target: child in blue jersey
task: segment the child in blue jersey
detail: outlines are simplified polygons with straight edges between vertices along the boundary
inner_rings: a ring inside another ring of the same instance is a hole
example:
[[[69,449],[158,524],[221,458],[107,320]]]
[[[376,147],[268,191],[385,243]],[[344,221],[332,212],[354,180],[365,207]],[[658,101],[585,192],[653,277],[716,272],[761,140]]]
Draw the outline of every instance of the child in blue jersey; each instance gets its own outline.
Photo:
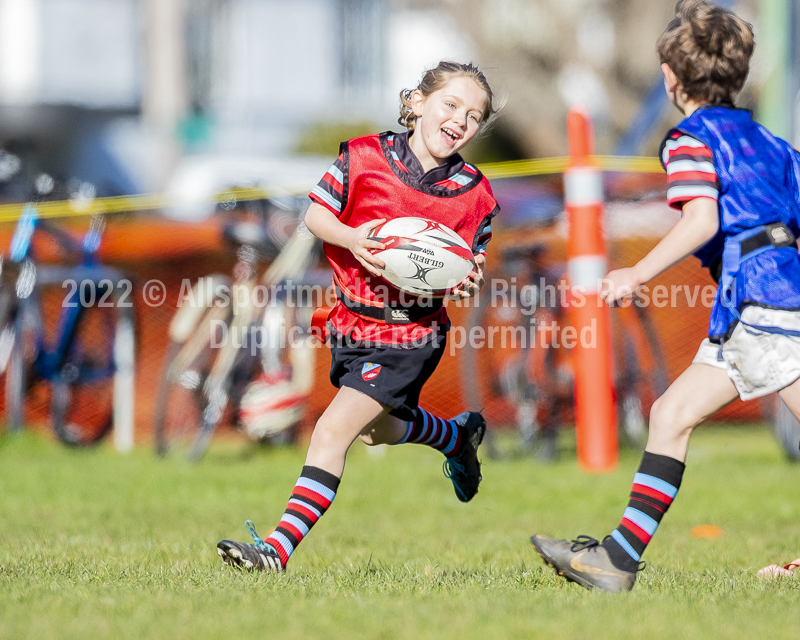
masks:
[[[733,101],[745,82],[754,45],[751,26],[732,12],[700,0],[679,1],[676,16],[657,42],[667,95],[686,118],[666,136],[661,157],[669,176],[669,203],[683,211],[680,221],[645,258],[632,267],[608,273],[601,297],[610,305],[693,253],[719,282],[708,332],[692,364],[652,406],[648,443],[620,524],[601,542],[584,535],[573,541],[556,540],[537,534],[530,539],[538,554],[560,574],[586,587],[612,592],[633,588],[643,552],[680,487],[690,436],[696,426],[738,397],[749,399],[776,392],[800,419],[800,259],[798,255],[800,162],[792,147],[752,120],[751,112],[734,108]]]

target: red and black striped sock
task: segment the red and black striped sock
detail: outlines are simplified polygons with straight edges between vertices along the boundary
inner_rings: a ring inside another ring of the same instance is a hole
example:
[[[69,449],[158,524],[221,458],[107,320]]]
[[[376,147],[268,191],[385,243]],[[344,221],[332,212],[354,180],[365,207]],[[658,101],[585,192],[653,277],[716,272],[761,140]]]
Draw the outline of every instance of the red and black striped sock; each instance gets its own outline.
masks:
[[[300,476],[293,490],[285,512],[274,532],[266,538],[265,542],[275,548],[284,566],[298,545],[329,507],[335,497],[340,481],[335,475],[316,467],[304,466]]]
[[[633,485],[628,506],[619,525],[603,543],[614,565],[625,571],[635,571],[638,567],[641,556],[679,490],[685,465],[676,459],[666,456],[645,452],[638,471],[634,476]]]
[[[413,443],[427,445],[442,452],[447,457],[452,457],[458,452],[461,441],[460,429],[455,420],[446,420],[438,417],[418,407],[416,420],[408,423],[408,429],[404,437],[395,444]]]

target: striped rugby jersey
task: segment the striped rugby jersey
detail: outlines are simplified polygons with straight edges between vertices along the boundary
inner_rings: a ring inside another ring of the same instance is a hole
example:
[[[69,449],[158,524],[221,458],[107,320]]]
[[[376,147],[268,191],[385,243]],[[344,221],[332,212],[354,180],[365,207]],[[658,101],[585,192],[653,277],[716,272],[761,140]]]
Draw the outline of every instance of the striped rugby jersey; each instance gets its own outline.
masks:
[[[478,179],[479,174],[474,166],[465,162],[458,153],[447,159],[447,162],[426,172],[408,144],[409,132],[398,134],[387,132],[386,141],[391,150],[391,156],[398,168],[419,184],[446,192],[459,189]],[[346,146],[309,195],[311,199],[339,216],[346,206],[348,194],[348,162]],[[491,237],[491,218],[487,217],[478,233],[478,242],[476,253],[486,254],[486,249]]]
[[[673,131],[663,148],[661,160],[666,170],[668,179],[667,199],[671,208],[680,209],[690,200],[700,197],[706,197],[718,201],[720,188],[711,150],[698,139],[678,131]]]

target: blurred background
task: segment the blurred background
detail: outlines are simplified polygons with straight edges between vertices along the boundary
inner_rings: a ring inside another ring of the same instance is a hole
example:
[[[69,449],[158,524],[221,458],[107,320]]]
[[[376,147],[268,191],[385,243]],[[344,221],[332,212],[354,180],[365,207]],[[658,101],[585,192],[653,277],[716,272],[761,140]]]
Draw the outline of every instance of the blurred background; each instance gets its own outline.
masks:
[[[664,132],[681,118],[665,99],[654,42],[674,13],[674,0],[81,0],[0,0],[0,203],[13,205],[41,197],[70,203],[57,224],[78,235],[87,229],[86,204],[107,197],[161,194],[108,212],[99,258],[129,273],[137,286],[156,277],[167,285],[167,303],[155,308],[136,303],[137,342],[136,413],[137,438],[148,440],[157,403],[156,395],[181,281],[214,272],[229,273],[237,261],[237,245],[222,233],[236,212],[263,222],[277,251],[260,256],[259,270],[268,266],[292,231],[274,222],[301,215],[301,204],[223,196],[234,189],[257,187],[270,195],[304,195],[315,185],[336,155],[341,140],[400,127],[396,122],[400,89],[414,87],[424,71],[442,59],[478,62],[505,105],[493,129],[465,153],[467,161],[483,164],[566,155],[566,112],[572,105],[586,105],[594,121],[598,153],[626,156],[655,156]],[[723,1],[755,25],[757,47],[750,78],[738,105],[754,109],[759,121],[797,145],[800,140],[800,10],[793,0]],[[564,254],[561,175],[525,175],[514,177],[500,177],[492,182],[503,211],[489,253],[545,247],[546,269],[557,277]],[[666,180],[651,169],[645,172],[606,174],[608,228],[613,263],[626,264],[644,254],[677,218],[664,203]],[[708,309],[680,305],[652,312],[670,380],[689,363],[705,331]],[[427,400],[446,416],[460,411],[466,395],[459,381],[463,362],[448,357],[427,389]],[[319,352],[302,424],[310,426],[333,393],[326,379],[327,353]],[[706,284],[711,282],[693,261],[664,274],[662,283]],[[520,420],[505,391],[491,388],[495,423],[509,425]],[[45,419],[50,393],[47,386],[28,394],[27,423]],[[54,241],[34,240],[37,261],[68,262]],[[0,246],[9,247],[21,207],[4,209]],[[762,404],[729,408],[727,418],[761,419]],[[36,195],[36,180],[45,173],[61,188]],[[56,317],[60,298],[51,293],[45,315]],[[454,322],[472,322],[466,310],[453,309]],[[511,259],[496,259],[509,274]]]
[[[589,106],[594,117],[601,153],[610,153],[626,141],[628,154],[655,154],[663,129],[678,116],[664,107],[663,95],[649,96],[659,72],[654,42],[673,14],[673,0],[296,0],[1,0],[0,5],[0,142],[5,150],[31,156],[42,170],[91,182],[100,196],[165,190],[183,170],[233,171],[234,167],[277,174],[289,158],[299,167],[308,155],[331,158],[343,138],[395,127],[399,90],[414,86],[424,70],[444,58],[479,62],[507,104],[494,131],[472,154],[474,161],[557,156],[565,152],[565,109],[576,102]],[[744,0],[735,8],[756,26],[758,47],[744,104],[756,108],[767,126],[792,139],[797,124],[796,7],[790,0]],[[647,119],[651,126],[634,140],[624,140],[647,98],[657,105]],[[319,173],[313,166],[309,181]]]

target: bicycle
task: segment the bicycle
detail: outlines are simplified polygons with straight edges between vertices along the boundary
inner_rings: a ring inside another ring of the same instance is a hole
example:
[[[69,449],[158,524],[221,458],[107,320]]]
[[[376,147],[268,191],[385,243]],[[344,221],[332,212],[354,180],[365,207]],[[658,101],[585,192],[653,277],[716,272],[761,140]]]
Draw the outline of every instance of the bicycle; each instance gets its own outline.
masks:
[[[542,460],[552,460],[557,454],[557,438],[561,422],[573,421],[573,368],[570,350],[559,343],[558,331],[567,325],[568,304],[565,265],[548,260],[546,242],[505,249],[497,267],[487,275],[488,290],[492,290],[492,280],[500,279],[517,287],[503,305],[488,304],[483,292],[470,307],[466,321],[468,335],[481,328],[483,335],[518,336],[521,340],[480,349],[470,346],[464,350],[461,382],[464,395],[486,410],[487,421],[495,426],[512,424],[519,435],[519,442],[512,454],[502,454],[490,427],[485,449],[490,457],[534,454]],[[612,314],[612,336],[616,393],[621,437],[632,446],[643,449],[647,436],[647,416],[652,403],[668,388],[665,360],[653,321],[645,308],[634,303],[614,310]]]
[[[0,261],[0,372],[5,374],[5,409],[9,432],[18,434],[26,420],[26,396],[40,381],[49,386],[49,422],[59,440],[68,445],[85,446],[96,444],[115,426],[125,433],[133,434],[135,334],[130,281],[117,269],[100,264],[97,254],[105,224],[103,215],[92,216],[88,230],[80,242],[71,234],[40,219],[36,201],[31,201],[23,210],[13,235],[8,259]],[[35,261],[31,245],[36,230],[44,231],[67,253],[81,255],[80,266],[42,266]],[[66,289],[56,320],[46,311],[43,300],[43,290],[57,286]],[[45,175],[37,180],[39,197],[52,192],[54,182]],[[125,442],[124,449],[133,443]]]
[[[171,322],[169,330],[170,344],[166,352],[155,418],[155,449],[158,456],[177,455],[193,462],[202,457],[218,425],[233,423],[254,440],[291,441],[295,434],[293,430],[304,415],[304,405],[313,384],[314,350],[307,339],[313,307],[290,299],[284,284],[297,285],[317,256],[319,243],[301,222],[281,250],[262,222],[245,221],[227,225],[224,232],[226,239],[237,247],[237,262],[233,270],[233,279],[217,274],[202,279],[192,290],[192,304],[180,306]],[[299,199],[286,202],[271,200],[269,206],[290,209],[300,216]],[[258,263],[277,255],[261,278],[257,279]]]

